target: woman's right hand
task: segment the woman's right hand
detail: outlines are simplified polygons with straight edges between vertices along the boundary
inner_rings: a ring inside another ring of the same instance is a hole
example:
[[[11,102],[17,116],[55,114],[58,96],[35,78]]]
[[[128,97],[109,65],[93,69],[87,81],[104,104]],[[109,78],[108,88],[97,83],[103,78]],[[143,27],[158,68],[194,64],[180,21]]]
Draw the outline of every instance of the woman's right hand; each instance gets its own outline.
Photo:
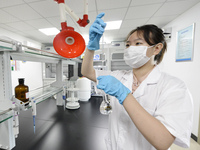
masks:
[[[89,33],[89,41],[87,47],[90,50],[96,50],[100,49],[99,43],[100,39],[104,32],[105,26],[106,28],[106,24],[101,18],[106,14],[104,13],[99,13],[101,14],[97,15],[96,19],[92,25],[90,26]]]

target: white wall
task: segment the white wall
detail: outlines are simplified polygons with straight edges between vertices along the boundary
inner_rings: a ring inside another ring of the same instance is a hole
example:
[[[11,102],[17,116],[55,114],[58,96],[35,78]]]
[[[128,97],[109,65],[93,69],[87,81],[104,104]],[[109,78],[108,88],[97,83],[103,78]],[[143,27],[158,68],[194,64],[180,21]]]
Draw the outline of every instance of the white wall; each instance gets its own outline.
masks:
[[[43,85],[42,76],[42,63],[38,62],[25,62],[19,61],[19,67],[20,67],[18,71],[12,71],[11,73],[12,79],[12,83],[13,95],[14,93],[14,88],[17,84],[18,86],[18,78],[25,78],[25,84],[29,86],[29,90],[36,89],[34,88],[40,87]],[[24,44],[28,44],[28,46],[31,46],[37,48],[41,48],[41,43],[37,42],[19,35],[13,33],[6,30],[0,28],[0,37],[3,36],[5,36],[20,42]]]
[[[194,103],[194,117],[193,128],[192,133],[196,136],[198,136],[199,113],[200,95],[200,87],[199,89],[200,81],[200,16],[199,18],[200,10],[200,3],[199,3],[190,9],[170,23],[163,28],[167,28],[172,27],[172,37],[171,42],[168,43],[168,50],[161,65],[160,66],[162,70],[180,78],[181,79],[186,83],[193,97]],[[187,27],[195,22],[194,48],[194,56],[192,61],[184,62],[175,62],[176,42],[176,32],[186,27]]]

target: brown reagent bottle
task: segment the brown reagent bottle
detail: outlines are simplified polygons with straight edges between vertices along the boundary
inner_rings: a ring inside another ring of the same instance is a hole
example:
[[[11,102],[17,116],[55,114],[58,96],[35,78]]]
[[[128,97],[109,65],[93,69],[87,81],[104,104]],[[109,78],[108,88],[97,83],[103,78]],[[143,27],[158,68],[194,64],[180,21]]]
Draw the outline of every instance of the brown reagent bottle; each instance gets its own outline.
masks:
[[[29,100],[29,87],[25,85],[24,84],[24,78],[20,78],[18,79],[19,85],[15,87],[15,97],[20,100],[24,102],[28,102]]]

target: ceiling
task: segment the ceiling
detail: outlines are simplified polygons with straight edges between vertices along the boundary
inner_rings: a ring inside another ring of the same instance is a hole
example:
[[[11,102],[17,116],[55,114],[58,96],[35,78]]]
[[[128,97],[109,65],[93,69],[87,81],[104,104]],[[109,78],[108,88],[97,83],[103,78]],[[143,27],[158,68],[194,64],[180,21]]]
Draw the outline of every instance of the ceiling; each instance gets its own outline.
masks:
[[[79,26],[67,13],[67,22],[68,26],[72,26],[78,33],[82,34],[87,43],[88,37],[89,27],[96,17],[99,12],[105,12],[105,15],[103,19],[105,22],[110,21],[122,20],[122,24],[119,30],[107,30],[104,34],[104,42],[108,43],[112,41],[119,41],[124,40],[129,31],[140,25],[147,24],[155,24],[161,28],[192,7],[196,4],[200,2],[200,0],[88,0],[89,7],[89,11],[88,15],[91,23],[84,28]],[[41,28],[57,27],[60,31],[60,21],[59,8],[57,3],[53,0],[0,0],[0,28],[2,28],[26,37],[37,41],[46,45],[52,45],[53,40],[55,36],[47,36],[37,30]],[[65,0],[65,2],[82,20],[83,10],[83,0]]]

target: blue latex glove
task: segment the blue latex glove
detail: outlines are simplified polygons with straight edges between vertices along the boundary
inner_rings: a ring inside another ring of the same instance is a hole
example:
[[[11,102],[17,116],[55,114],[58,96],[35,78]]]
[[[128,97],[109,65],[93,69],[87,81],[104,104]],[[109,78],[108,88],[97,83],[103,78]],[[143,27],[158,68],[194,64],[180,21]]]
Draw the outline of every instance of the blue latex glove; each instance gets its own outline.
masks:
[[[100,76],[96,79],[100,81],[99,82],[97,86],[98,89],[104,90],[105,93],[111,95],[111,96],[115,96],[119,101],[120,104],[123,104],[123,102],[128,95],[128,94],[132,92],[131,91],[119,81],[119,80],[112,76],[108,75],[109,76]]]
[[[104,13],[99,13],[101,14],[97,15],[96,19],[92,25],[91,26],[89,30],[89,41],[87,47],[90,50],[98,50],[100,46],[99,47],[99,43],[100,39],[104,32],[105,26],[106,28],[106,23],[104,23],[104,22],[101,18],[106,14]]]

